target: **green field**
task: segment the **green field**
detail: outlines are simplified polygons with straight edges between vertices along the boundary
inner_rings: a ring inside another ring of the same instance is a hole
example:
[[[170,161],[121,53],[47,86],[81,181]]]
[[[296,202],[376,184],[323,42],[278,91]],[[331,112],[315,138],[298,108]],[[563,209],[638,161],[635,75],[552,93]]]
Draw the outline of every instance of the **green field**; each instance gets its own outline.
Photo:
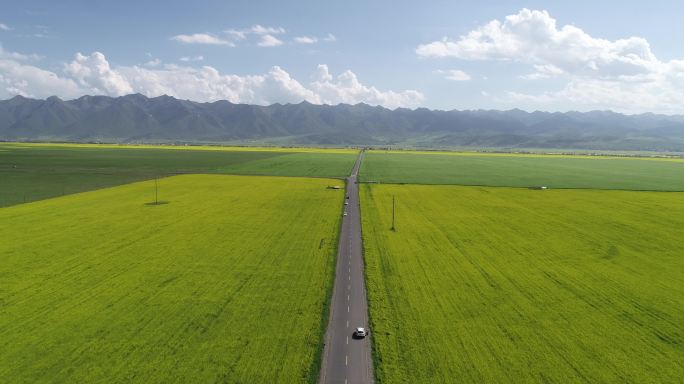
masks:
[[[0,207],[38,200],[176,174],[199,173],[251,174],[262,175],[314,177],[343,177],[349,174],[355,160],[356,152],[343,150],[236,148],[148,147],[91,145],[56,145],[0,143]]]
[[[220,168],[219,171],[232,174],[257,175],[288,176],[327,177],[345,177],[350,174],[356,158],[357,153],[331,153],[322,152],[318,153],[296,153],[260,159],[232,165],[224,168]]]
[[[537,191],[524,189],[445,186],[363,185],[361,191],[367,279],[377,381],[385,383],[443,383],[601,382],[664,383],[681,382],[684,372],[684,193],[574,190]],[[390,231],[392,196],[397,196],[397,232]]]
[[[361,180],[384,183],[445,184],[524,187],[543,186],[554,188],[578,188],[677,191],[684,191],[684,159],[668,159],[570,156],[548,155],[515,155],[460,153],[439,153],[433,154],[413,152],[389,152],[371,151],[366,154],[361,171]]]
[[[343,191],[326,190],[331,180],[293,178],[211,175],[184,175],[159,180],[160,199],[169,203],[161,205],[144,205],[154,197],[152,180],[0,209],[0,341],[0,381],[4,383],[36,382],[99,383],[133,382],[148,383],[197,383],[201,382],[266,383],[314,382],[318,377],[318,365],[323,330],[327,320],[325,309],[331,287]]]

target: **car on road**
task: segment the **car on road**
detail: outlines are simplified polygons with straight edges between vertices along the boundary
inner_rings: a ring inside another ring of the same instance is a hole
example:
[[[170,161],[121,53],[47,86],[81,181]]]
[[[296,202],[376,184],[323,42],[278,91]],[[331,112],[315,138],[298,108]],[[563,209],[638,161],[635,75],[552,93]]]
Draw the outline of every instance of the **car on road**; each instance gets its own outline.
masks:
[[[349,204],[346,200],[344,204],[344,205],[348,205]]]
[[[358,338],[363,338],[367,336],[368,335],[368,331],[364,328],[362,327],[358,327],[354,332],[354,336]]]
[[[347,212],[345,212],[344,211],[343,216],[347,216]]]

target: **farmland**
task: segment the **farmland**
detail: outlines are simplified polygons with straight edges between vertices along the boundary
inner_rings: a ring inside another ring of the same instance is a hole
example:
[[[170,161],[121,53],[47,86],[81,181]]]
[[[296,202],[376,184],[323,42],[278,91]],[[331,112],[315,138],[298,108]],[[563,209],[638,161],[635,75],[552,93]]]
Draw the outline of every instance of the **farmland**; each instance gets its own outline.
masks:
[[[184,175],[159,179],[159,198],[167,204],[146,206],[154,197],[152,180],[24,204],[0,209],[0,333],[3,346],[0,355],[0,376],[3,382],[199,382],[283,383],[315,381],[326,304],[331,286],[343,192],[325,189],[331,180],[274,177],[209,175]]]
[[[684,375],[684,244],[682,240],[684,223],[684,193],[577,190],[536,191],[524,189],[450,186],[366,185],[361,187],[366,269],[377,381],[386,383],[497,382],[678,382]],[[391,231],[392,195],[397,201],[397,231]]]
[[[387,183],[442,184],[521,187],[544,186],[555,188],[581,188],[672,191],[684,191],[684,159],[632,158],[546,155],[488,154],[464,153],[448,153],[392,152],[371,151],[366,155],[361,172],[362,181]]]
[[[38,200],[176,174],[201,173],[251,174],[281,176],[324,177],[344,177],[354,164],[355,151],[343,150],[254,148],[122,146],[47,144],[22,144],[0,143],[0,207]]]

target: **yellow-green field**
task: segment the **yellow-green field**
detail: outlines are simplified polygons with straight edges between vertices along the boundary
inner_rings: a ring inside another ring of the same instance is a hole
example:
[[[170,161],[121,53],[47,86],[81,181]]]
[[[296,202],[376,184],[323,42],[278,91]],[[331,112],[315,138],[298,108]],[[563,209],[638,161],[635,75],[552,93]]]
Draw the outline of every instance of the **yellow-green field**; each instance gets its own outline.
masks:
[[[69,383],[198,383],[203,382],[276,383],[311,382],[316,380],[327,301],[331,285],[343,192],[325,189],[332,181],[324,179],[206,175],[183,175],[159,180],[160,199],[168,204],[144,205],[154,199],[153,182],[147,181],[0,209],[0,383],[64,382]]]
[[[684,376],[684,193],[572,190],[537,191],[524,189],[447,186],[363,185],[361,189],[366,269],[377,381],[385,383],[502,383],[543,382],[550,383],[589,382],[675,383]],[[392,195],[397,197],[397,231],[391,231]]]

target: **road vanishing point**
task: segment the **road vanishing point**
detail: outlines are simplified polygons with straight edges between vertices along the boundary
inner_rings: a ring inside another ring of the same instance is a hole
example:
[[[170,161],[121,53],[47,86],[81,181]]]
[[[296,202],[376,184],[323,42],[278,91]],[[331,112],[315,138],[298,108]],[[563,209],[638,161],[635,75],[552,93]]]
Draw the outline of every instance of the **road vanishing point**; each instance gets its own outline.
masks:
[[[347,179],[346,194],[348,203],[345,207],[346,216],[342,218],[334,287],[328,328],[326,333],[320,377],[320,383],[334,383],[355,384],[374,383],[373,374],[370,337],[373,337],[371,328],[369,336],[359,339],[353,337],[354,330],[358,327],[369,329],[367,300],[364,276],[364,263],[362,253],[362,240],[357,175],[364,153],[360,151],[351,174]]]

